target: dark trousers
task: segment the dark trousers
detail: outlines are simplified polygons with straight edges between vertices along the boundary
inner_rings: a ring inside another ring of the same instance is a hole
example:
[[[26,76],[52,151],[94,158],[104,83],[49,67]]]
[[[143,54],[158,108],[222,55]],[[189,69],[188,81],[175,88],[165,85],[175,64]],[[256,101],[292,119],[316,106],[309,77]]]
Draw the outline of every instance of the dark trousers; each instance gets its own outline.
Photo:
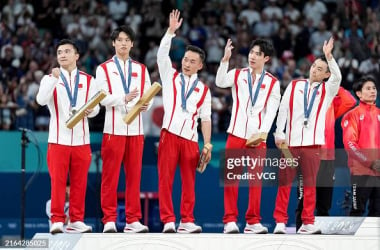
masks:
[[[376,217],[380,216],[380,176],[375,176],[361,175],[363,176],[351,175],[352,191],[352,207],[350,212],[350,216],[361,216],[365,215],[367,202],[368,202],[368,216]]]
[[[329,216],[329,211],[331,207],[332,198],[333,194],[334,176],[335,170],[334,164],[334,160],[321,160],[319,169],[317,177],[316,198],[316,216]],[[302,224],[301,215],[303,208],[303,195],[302,176],[299,176],[299,185],[297,191],[298,201],[298,205],[296,211],[296,229],[298,230]]]

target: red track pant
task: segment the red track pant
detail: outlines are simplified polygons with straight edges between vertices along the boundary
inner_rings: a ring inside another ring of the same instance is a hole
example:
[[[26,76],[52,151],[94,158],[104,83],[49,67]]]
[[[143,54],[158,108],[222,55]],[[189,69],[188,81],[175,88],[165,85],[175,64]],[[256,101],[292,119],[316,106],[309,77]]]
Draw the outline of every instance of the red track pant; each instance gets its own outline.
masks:
[[[121,162],[123,163],[125,175],[125,204],[126,222],[131,223],[142,219],[140,199],[140,189],[142,165],[142,160],[144,141],[143,135],[131,136],[125,136],[104,134],[102,143],[101,154],[103,163],[102,172],[101,195],[101,205],[104,216],[102,220],[104,224],[108,222],[115,222],[117,218],[117,191],[119,179]]]
[[[297,173],[298,168],[300,168],[303,177],[304,187],[304,191],[303,208],[301,216],[302,222],[304,224],[313,224],[315,219],[314,213],[316,202],[316,179],[320,163],[319,152],[319,146],[306,146],[304,147],[294,147],[290,148],[293,158],[298,159],[298,167],[292,168],[288,167],[279,171],[279,184],[274,213],[274,218],[277,223],[287,223],[288,219],[287,211],[292,182]]]
[[[237,203],[238,198],[239,180],[234,183],[230,183],[224,186],[224,208],[225,210],[223,219],[223,223],[233,222],[237,221],[238,214],[238,210]],[[256,179],[252,185],[250,181],[249,190],[249,197],[248,206],[245,217],[248,224],[252,224],[259,223],[261,219],[260,213],[261,191],[261,181]],[[259,157],[264,158],[266,154],[266,143],[262,143],[258,146],[254,148],[245,146],[246,142],[246,139],[243,139],[230,134],[228,137],[226,144],[226,150],[241,149],[242,154],[244,149],[249,149],[249,155],[253,158]],[[256,166],[254,170],[249,170],[250,173],[254,174],[262,172],[262,167]]]
[[[158,153],[158,165],[159,187],[159,198],[160,218],[163,223],[173,222],[177,221],[175,215],[173,208],[172,193],[173,183],[177,165],[179,165],[180,169],[182,188],[181,204],[180,209],[181,221],[185,223],[188,222],[194,222],[193,212],[195,203],[195,174],[196,168],[199,158],[199,148],[197,143],[170,133],[166,130],[161,131]]]
[[[72,146],[53,144],[49,143],[47,153],[47,161],[49,173],[51,180],[51,219],[52,223],[59,222],[65,222],[66,215],[65,215],[64,211],[66,192],[66,185],[68,173],[70,178],[69,215],[71,222],[84,221],[85,203],[85,199],[87,183],[87,176],[91,161],[91,150],[90,145]]]

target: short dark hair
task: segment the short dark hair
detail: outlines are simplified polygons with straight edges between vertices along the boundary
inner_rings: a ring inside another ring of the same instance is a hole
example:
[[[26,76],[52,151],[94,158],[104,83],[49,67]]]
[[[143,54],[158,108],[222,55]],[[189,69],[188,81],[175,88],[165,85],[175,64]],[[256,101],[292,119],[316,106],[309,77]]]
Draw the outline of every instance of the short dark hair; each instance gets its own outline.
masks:
[[[196,46],[192,45],[187,45],[186,50],[185,52],[190,51],[194,52],[198,54],[199,54],[202,64],[204,61],[206,56],[204,50],[203,50],[200,48]]]
[[[275,51],[274,47],[271,41],[267,39],[260,39],[253,40],[249,48],[249,51],[251,51],[254,46],[258,46],[260,49],[260,51],[264,53],[264,56],[268,56],[271,57],[274,55]]]
[[[121,32],[122,32],[126,33],[129,38],[132,42],[135,40],[135,33],[131,27],[125,25],[121,25],[123,26],[120,26],[114,30],[112,31],[111,36],[111,40],[114,41],[115,41]]]
[[[58,49],[59,46],[69,44],[73,46],[77,54],[80,54],[80,52],[79,48],[75,42],[73,40],[69,39],[63,39],[59,41],[56,45],[56,51],[57,53]]]
[[[368,76],[364,76],[357,81],[358,82],[354,83],[352,88],[355,94],[355,96],[357,91],[361,92],[364,85],[364,83],[368,82],[369,81],[373,82],[375,85],[376,87],[376,84],[375,77],[371,75],[366,75]]]
[[[326,55],[322,55],[318,56],[315,60],[321,59],[319,60],[321,60],[327,64],[327,72],[330,72],[327,59],[325,56]]]

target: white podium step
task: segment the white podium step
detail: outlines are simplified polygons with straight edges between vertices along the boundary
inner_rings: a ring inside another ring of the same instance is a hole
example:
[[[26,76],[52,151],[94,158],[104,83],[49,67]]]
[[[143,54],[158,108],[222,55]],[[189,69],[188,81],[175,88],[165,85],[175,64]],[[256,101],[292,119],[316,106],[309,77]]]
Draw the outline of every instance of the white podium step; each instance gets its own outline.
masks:
[[[228,235],[220,233],[182,234],[164,234],[160,233],[132,234],[119,233],[111,234],[92,233],[86,234],[62,234],[54,235],[43,233],[36,234],[33,239],[49,239],[49,249],[56,249],[63,250],[67,249],[84,250],[93,250],[97,249],[112,250],[136,250],[140,249],[149,250],[207,250],[222,250],[226,249],[243,250],[270,250],[274,249],[279,250],[319,250],[332,249],[337,250],[341,249],[346,250],[354,249],[375,250],[380,250],[380,218],[362,218],[359,227],[354,235],[331,234],[329,235],[304,235],[292,234],[280,235],[268,234],[264,235],[242,234]],[[338,230],[339,226],[344,230],[353,229],[353,226],[357,225],[357,221],[350,224],[349,221],[354,217],[335,217],[335,230]],[[323,218],[324,225],[319,219],[317,222],[324,226],[327,218]],[[354,218],[357,220],[361,218]]]

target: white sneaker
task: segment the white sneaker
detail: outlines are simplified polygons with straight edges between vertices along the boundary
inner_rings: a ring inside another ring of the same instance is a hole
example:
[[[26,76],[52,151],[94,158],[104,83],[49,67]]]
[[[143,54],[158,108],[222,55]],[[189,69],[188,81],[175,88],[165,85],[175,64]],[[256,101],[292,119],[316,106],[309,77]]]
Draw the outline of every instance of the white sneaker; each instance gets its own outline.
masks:
[[[149,232],[149,231],[148,227],[142,224],[138,221],[137,221],[130,224],[126,223],[126,224],[123,231],[125,232],[123,233],[145,233]]]
[[[223,233],[228,234],[240,233],[239,232],[239,228],[236,223],[237,222],[229,222],[224,225],[224,229]]]
[[[87,225],[84,223],[80,221],[77,221],[73,223],[69,223],[67,227],[66,228],[66,232],[69,233],[85,233],[92,232],[92,227]]]
[[[185,223],[180,222],[179,227],[178,225],[177,233],[200,233],[202,232],[202,228],[194,223],[193,222],[189,222]]]
[[[286,234],[286,227],[285,223],[276,223],[276,225],[274,229],[273,234]]]
[[[116,233],[117,231],[116,227],[115,222],[108,222],[104,225],[103,232],[104,233]]]
[[[263,226],[261,223],[252,224],[248,224],[247,222],[245,229],[244,228],[244,233],[253,234],[264,234],[268,233],[268,228]]]
[[[302,225],[297,232],[297,234],[321,234],[321,229],[315,225],[313,224],[302,224]]]
[[[63,233],[63,222],[55,222],[54,224],[53,222],[50,228],[50,233],[53,234],[59,233]]]
[[[162,233],[176,233],[175,224],[174,222],[167,222],[169,223],[165,223],[164,226]]]

